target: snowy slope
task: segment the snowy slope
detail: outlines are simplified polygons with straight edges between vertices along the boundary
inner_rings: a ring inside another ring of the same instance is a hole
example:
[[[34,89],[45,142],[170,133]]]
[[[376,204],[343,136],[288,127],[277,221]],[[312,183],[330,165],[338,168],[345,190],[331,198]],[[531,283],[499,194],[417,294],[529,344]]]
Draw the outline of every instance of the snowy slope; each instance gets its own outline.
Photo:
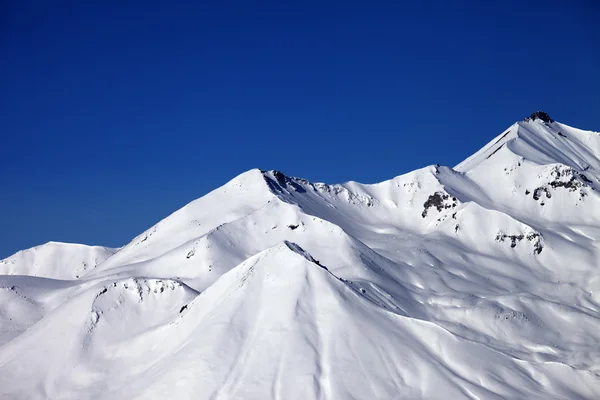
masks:
[[[61,398],[352,399],[449,398],[516,399],[600,399],[600,134],[569,127],[537,113],[515,124],[456,167],[430,166],[371,186],[353,182],[331,185],[289,177],[278,171],[251,170],[179,210],[117,250],[49,244],[21,252],[0,262],[0,333],[0,398]]]
[[[0,260],[0,274],[7,275],[28,275],[59,279],[76,279],[95,268],[115,253],[117,249],[95,246],[54,242],[50,242],[43,245],[20,251],[4,260]]]

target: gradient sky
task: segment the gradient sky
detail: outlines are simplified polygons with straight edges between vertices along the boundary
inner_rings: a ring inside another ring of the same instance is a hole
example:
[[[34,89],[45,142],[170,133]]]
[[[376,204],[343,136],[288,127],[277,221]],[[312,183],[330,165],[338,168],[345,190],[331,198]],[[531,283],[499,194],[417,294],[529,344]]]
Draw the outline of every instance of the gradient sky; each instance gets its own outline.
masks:
[[[600,5],[595,0],[533,1],[312,2],[220,1],[192,6],[190,2],[77,2],[10,0],[0,4],[0,257],[50,240],[120,246],[173,211],[246,170],[257,167],[329,183],[354,180],[372,184],[429,164],[456,165],[518,119],[540,108],[559,121],[585,129],[600,130]]]

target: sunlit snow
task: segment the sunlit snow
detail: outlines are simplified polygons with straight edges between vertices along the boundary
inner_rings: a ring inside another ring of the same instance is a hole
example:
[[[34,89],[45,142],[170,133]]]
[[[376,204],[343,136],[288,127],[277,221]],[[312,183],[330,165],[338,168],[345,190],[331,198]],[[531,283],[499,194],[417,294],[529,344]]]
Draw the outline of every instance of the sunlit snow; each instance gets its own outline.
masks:
[[[170,215],[119,249],[50,243],[17,253],[0,262],[0,398],[14,399],[599,399],[600,393],[600,134],[535,117],[515,124],[455,168],[433,165],[371,186],[354,182],[331,185],[286,176],[278,171],[250,170]]]

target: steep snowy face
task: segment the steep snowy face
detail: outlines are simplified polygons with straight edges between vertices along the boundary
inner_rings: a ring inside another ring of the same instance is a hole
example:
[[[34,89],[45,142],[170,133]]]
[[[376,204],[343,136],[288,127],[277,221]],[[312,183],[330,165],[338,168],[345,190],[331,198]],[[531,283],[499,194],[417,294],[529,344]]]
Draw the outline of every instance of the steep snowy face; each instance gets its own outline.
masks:
[[[136,237],[105,264],[102,269],[107,269],[116,266],[144,262],[160,256],[182,245],[192,239],[200,237],[221,226],[243,217],[255,211],[266,204],[274,196],[268,189],[259,170],[255,169],[246,172],[233,179],[223,186],[214,190],[203,197],[191,202]]]
[[[578,130],[552,120],[542,113],[541,119],[535,112],[531,117],[512,126],[500,136],[474,155],[453,168],[464,176],[464,180],[481,189],[473,200],[486,207],[503,211],[531,225],[562,223],[568,225],[600,225],[598,189],[600,191],[600,134]]]
[[[555,121],[543,112],[537,112],[520,122],[514,124],[479,151],[455,167],[455,171],[466,172],[475,169],[482,164],[498,165],[513,159],[523,159],[539,165],[554,164],[562,164],[578,170],[586,170],[591,169],[596,171],[600,170],[600,136],[598,132],[585,131],[573,128]],[[505,153],[497,157],[496,153],[501,152]]]
[[[600,134],[563,125],[539,111],[509,128],[455,168],[434,165],[372,185],[349,182],[338,184],[314,183],[276,171],[250,170],[170,215],[118,250],[52,243],[20,252],[0,262],[0,334],[0,398],[170,398],[243,399],[450,398],[594,399],[600,397]]]

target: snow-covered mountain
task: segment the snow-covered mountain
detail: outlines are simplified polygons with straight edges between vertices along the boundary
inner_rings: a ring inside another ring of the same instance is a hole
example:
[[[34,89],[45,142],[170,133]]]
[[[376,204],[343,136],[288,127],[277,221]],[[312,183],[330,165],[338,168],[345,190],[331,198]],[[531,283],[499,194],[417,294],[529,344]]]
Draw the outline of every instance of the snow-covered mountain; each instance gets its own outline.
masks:
[[[50,242],[43,245],[20,251],[4,260],[0,260],[0,275],[28,275],[59,279],[76,279],[85,274],[116,253],[118,249],[113,249],[104,247],[54,242]]]
[[[0,339],[0,398],[42,399],[600,399],[600,133],[574,129],[539,112],[515,124],[457,167],[430,166],[371,186],[354,182],[331,185],[286,176],[278,171],[250,170],[170,215],[119,249],[51,243],[19,252],[0,263]]]

